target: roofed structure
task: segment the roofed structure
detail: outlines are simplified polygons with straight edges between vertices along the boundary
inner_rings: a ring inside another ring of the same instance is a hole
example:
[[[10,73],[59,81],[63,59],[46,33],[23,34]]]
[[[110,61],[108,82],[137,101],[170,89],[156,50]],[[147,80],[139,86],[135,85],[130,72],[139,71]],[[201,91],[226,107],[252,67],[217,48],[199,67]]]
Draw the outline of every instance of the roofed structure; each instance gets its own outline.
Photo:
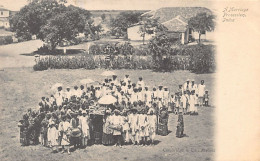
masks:
[[[164,25],[168,30],[169,31],[180,32],[184,32],[188,29],[187,28],[188,23],[186,19],[179,15],[174,18],[170,20],[163,23],[161,24]]]
[[[143,16],[150,16],[153,18],[159,18],[159,22],[162,23],[170,20],[178,16],[180,16],[187,20],[188,20],[192,17],[196,16],[198,13],[202,13],[205,12],[208,14],[213,14],[212,11],[204,7],[165,7],[156,10],[147,12],[142,15]]]

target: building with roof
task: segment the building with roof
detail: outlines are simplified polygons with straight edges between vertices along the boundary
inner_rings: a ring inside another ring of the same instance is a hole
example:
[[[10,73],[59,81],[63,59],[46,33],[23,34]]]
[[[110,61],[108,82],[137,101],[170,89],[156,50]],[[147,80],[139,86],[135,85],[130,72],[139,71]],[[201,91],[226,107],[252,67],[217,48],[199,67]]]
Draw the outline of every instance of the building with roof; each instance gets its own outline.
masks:
[[[137,24],[135,24],[131,26],[128,28],[127,29],[128,39],[136,41],[142,41],[143,39],[143,37],[142,37],[140,32],[139,31],[141,26],[143,26],[143,24],[139,23]],[[155,37],[155,33],[153,34],[146,34],[145,36],[145,40],[150,40],[154,35]]]
[[[182,44],[185,44],[189,42],[191,38],[196,39],[194,40],[198,39],[199,35],[199,34],[188,27],[188,22],[190,18],[195,16],[199,13],[202,13],[213,14],[212,11],[206,8],[202,7],[167,7],[163,8],[160,8],[160,9],[147,12],[141,15],[143,17],[150,18],[154,18],[154,19],[158,18],[158,22],[165,26],[168,30],[167,30],[166,34],[172,37],[178,38]],[[137,31],[137,28],[130,27],[128,31],[128,38],[132,40],[131,38],[137,38],[137,34],[133,31]],[[206,32],[202,32],[205,33],[201,36],[201,40],[206,38]],[[148,40],[152,37],[147,37],[146,40]]]
[[[0,5],[0,28],[4,28],[6,29],[10,28],[10,24],[9,22],[10,16],[14,15],[14,14],[18,12],[16,11],[11,11],[5,8],[3,7],[5,6]]]

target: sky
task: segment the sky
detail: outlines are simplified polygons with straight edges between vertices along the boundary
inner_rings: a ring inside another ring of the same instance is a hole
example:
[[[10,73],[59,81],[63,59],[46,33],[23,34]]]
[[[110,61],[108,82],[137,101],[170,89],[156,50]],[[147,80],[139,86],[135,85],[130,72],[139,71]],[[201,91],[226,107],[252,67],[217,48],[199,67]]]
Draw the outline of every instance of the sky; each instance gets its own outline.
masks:
[[[210,9],[214,9],[212,3],[214,1],[198,0],[67,0],[69,4],[72,4],[88,10],[154,10],[163,7],[185,7],[183,6],[192,7],[206,7]],[[6,8],[10,10],[17,11],[21,8],[28,3],[27,0],[0,0],[0,5],[2,5]]]

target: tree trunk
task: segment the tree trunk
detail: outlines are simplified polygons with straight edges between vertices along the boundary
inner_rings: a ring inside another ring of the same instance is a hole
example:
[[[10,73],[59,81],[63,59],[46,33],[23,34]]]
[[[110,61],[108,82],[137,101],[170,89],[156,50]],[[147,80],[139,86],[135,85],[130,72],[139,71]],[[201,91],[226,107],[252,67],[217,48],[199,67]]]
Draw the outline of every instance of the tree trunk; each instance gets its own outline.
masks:
[[[201,39],[200,41],[201,37],[201,33],[199,31],[199,45],[200,43]]]
[[[143,36],[143,44],[144,46],[145,37],[145,33]]]

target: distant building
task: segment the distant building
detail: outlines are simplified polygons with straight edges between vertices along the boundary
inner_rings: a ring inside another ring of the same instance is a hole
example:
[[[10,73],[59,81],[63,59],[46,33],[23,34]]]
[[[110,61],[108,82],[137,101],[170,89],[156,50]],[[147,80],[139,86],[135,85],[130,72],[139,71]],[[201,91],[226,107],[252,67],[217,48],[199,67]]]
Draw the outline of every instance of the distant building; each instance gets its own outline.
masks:
[[[199,37],[199,34],[188,27],[188,22],[190,18],[195,16],[199,13],[203,13],[204,12],[208,14],[213,14],[212,11],[206,8],[202,7],[167,7],[163,8],[160,8],[160,9],[147,12],[141,15],[143,17],[156,18],[160,18],[157,20],[169,30],[165,33],[171,37],[174,37],[180,40],[181,44],[185,44],[189,42],[191,38],[195,39],[196,41]],[[128,38],[132,40],[131,38],[133,37],[137,37],[139,29],[138,27],[134,28],[135,26],[133,27],[129,27],[128,30]],[[206,31],[201,35],[201,39],[211,39],[212,36],[213,38],[213,33],[211,32],[206,33]],[[150,39],[147,36],[146,40]]]
[[[143,40],[143,38],[140,33],[139,31],[141,26],[144,26],[141,24],[136,24],[134,25],[133,25],[127,29],[128,39],[135,41],[139,41]],[[156,34],[145,34],[145,40],[149,40]]]
[[[5,29],[10,28],[9,18],[10,16],[10,11],[2,6],[0,6],[0,28],[7,28]]]

